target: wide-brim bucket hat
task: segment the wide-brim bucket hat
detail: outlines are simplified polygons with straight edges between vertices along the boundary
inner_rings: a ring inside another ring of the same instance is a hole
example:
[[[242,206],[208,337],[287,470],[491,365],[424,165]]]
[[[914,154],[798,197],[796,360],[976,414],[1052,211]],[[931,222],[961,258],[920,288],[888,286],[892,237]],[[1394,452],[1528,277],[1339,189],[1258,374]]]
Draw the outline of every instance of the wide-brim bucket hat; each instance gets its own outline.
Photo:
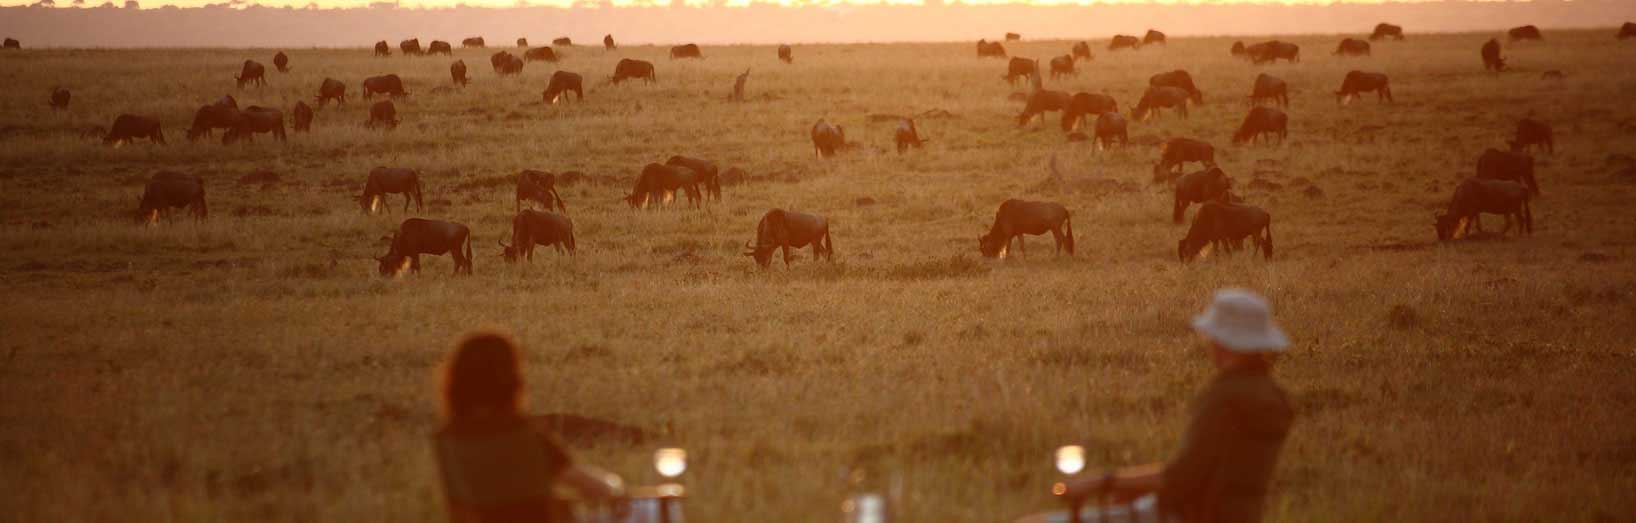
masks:
[[[1227,288],[1215,292],[1214,299],[1205,311],[1193,319],[1192,324],[1194,329],[1229,350],[1242,353],[1284,353],[1290,343],[1286,334],[1273,322],[1269,305],[1263,297],[1247,289]]]

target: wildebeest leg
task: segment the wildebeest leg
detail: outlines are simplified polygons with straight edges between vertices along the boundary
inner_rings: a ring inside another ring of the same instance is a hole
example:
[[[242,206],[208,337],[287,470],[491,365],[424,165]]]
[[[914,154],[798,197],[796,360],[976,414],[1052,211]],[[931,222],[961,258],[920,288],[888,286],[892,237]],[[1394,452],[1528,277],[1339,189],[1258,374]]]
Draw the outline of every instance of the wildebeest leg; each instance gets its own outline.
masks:
[[[1063,247],[1064,237],[1059,227],[1053,227],[1051,232],[1055,241],[1055,246],[1054,255],[1060,256]]]
[[[404,192],[405,201],[404,208],[404,212],[407,213],[409,207],[413,200],[413,196],[409,190]]]
[[[420,271],[420,261],[419,254],[414,254],[410,256],[411,264],[411,272],[418,274]]]
[[[1018,243],[1018,249],[1019,253],[1022,257],[1026,258],[1025,238],[1026,234],[1019,234],[1015,236]]]
[[[783,259],[787,267],[788,267],[792,258],[790,252],[790,248],[788,242],[785,242],[782,246]]]

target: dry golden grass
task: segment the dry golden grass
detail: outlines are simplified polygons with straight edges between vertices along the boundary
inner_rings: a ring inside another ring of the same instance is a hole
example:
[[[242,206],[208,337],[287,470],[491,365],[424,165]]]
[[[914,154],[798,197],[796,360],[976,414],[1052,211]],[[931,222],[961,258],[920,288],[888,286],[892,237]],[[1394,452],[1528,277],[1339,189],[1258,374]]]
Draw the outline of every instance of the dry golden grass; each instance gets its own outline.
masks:
[[[1087,444],[1092,468],[1168,458],[1185,422],[1187,402],[1210,373],[1185,323],[1217,286],[1242,285],[1267,293],[1296,344],[1278,371],[1301,413],[1269,499],[1271,521],[1624,519],[1636,512],[1636,218],[1636,179],[1618,174],[1636,153],[1636,109],[1629,104],[1636,48],[1598,32],[1553,32],[1549,42],[1507,49],[1516,72],[1484,75],[1476,49],[1489,35],[1418,36],[1404,43],[1378,43],[1370,60],[1329,57],[1337,36],[1301,37],[1303,63],[1256,68],[1227,56],[1230,39],[1176,39],[1166,49],[1105,53],[1056,88],[1106,92],[1131,105],[1151,74],[1183,66],[1198,78],[1208,103],[1192,115],[1132,125],[1132,138],[1191,136],[1211,141],[1241,189],[1258,177],[1279,186],[1242,191],[1274,215],[1275,260],[1228,256],[1177,264],[1169,194],[1148,183],[1152,146],[1094,153],[1048,125],[1017,130],[1001,61],[974,59],[971,44],[796,46],[794,65],[778,64],[772,47],[705,47],[705,61],[667,61],[662,48],[568,48],[562,65],[592,83],[584,104],[540,105],[549,65],[530,63],[520,79],[495,78],[483,52],[457,50],[474,82],[446,94],[448,58],[370,58],[367,50],[291,50],[292,73],[270,72],[270,87],[234,92],[231,77],[245,57],[269,63],[272,50],[29,51],[0,55],[0,253],[0,507],[16,520],[432,520],[443,516],[427,439],[437,422],[432,375],[456,337],[479,326],[500,326],[525,342],[531,409],[619,420],[663,434],[652,446],[576,448],[577,455],[641,482],[655,480],[647,461],[654,445],[689,448],[692,521],[832,521],[847,486],[836,471],[855,463],[902,479],[905,521],[994,521],[1049,507],[1050,450],[1069,441]],[[597,179],[631,180],[642,165],[680,152],[743,168],[756,177],[703,210],[631,211],[615,200],[629,187],[593,182],[563,188],[582,249],[574,259],[543,252],[531,265],[505,266],[496,255],[512,209],[510,176],[521,168],[582,171]],[[1517,119],[1531,112],[1555,124],[1559,151],[1541,159],[1535,235],[1436,246],[1430,218],[1484,148],[1500,146]],[[185,143],[183,131],[196,107],[225,94],[287,110],[330,75],[356,93],[365,75],[400,73],[414,94],[398,106],[405,125],[390,134],[363,129],[367,103],[319,110],[315,132],[243,147]],[[471,224],[479,253],[475,277],[451,278],[448,258],[427,258],[423,275],[388,282],[373,276],[375,257],[402,214],[361,216],[353,199],[375,165],[421,168],[431,216]],[[1058,200],[1073,211],[1079,256],[1053,259],[1048,238],[1031,241],[1032,257],[997,264],[977,257],[975,241],[1005,197]],[[837,260],[760,270],[738,253],[762,211],[776,205],[830,216]],[[143,180],[161,168],[204,175],[212,218],[142,228],[129,223]],[[1265,70],[1295,88],[1288,145],[1230,147],[1253,76]],[[73,134],[127,112],[161,117],[172,145],[107,148]],[[1352,67],[1390,73],[1398,103],[1336,106],[1330,93]],[[936,109],[955,116],[920,121],[928,149],[901,157],[889,152],[891,124],[865,122],[865,115]],[[820,116],[841,124],[862,148],[829,162],[813,159],[806,131]],[[597,85],[620,56],[654,60],[660,84]],[[1053,153],[1067,171],[1103,180],[1041,188]],[[1044,58],[1068,51],[1067,41],[1011,44],[1012,54]],[[74,90],[72,110],[53,115],[44,104],[52,84]],[[725,102],[734,75],[751,68],[747,104]],[[278,174],[277,183],[237,183],[260,169]],[[1547,68],[1569,74],[1560,84],[1539,79]]]

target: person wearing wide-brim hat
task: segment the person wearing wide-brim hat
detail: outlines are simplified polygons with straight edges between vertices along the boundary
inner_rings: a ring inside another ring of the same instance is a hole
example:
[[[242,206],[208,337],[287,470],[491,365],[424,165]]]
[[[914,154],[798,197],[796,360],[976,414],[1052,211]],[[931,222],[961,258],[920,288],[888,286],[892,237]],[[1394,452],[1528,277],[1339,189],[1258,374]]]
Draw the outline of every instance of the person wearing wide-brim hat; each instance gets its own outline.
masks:
[[[1274,360],[1288,349],[1288,337],[1272,320],[1269,306],[1261,296],[1243,289],[1218,289],[1210,306],[1192,321],[1193,329],[1201,335],[1205,352],[1219,371],[1192,405],[1192,418],[1175,459],[1169,462],[1127,467],[1100,474],[1089,474],[1055,486],[1054,491],[1072,500],[1105,495],[1117,500],[1112,506],[1081,510],[1082,522],[1118,521],[1253,522],[1261,520],[1265,494],[1294,415],[1287,393],[1272,380],[1270,373]],[[1067,512],[1026,517],[1021,522],[1068,521]]]

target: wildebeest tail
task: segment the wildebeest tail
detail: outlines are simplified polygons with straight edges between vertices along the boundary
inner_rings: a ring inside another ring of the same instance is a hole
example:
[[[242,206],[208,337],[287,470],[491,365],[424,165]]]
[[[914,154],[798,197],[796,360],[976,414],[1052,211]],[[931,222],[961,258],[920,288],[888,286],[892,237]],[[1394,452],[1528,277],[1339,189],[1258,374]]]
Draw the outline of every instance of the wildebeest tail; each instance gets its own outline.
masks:
[[[465,241],[464,251],[466,259],[466,274],[472,274],[475,260],[471,243],[471,236],[468,232],[466,236]]]
[[[574,234],[572,228],[570,227],[564,240],[566,249],[571,256],[575,254],[577,248]]]
[[[823,240],[825,248],[825,258],[832,261],[834,252],[833,244],[830,233],[826,228]]]
[[[1270,222],[1263,227],[1264,236],[1263,251],[1264,259],[1270,259],[1273,254],[1273,239],[1270,227]]]
[[[551,195],[554,200],[557,207],[565,216],[568,212],[566,208],[565,203],[553,186],[549,190]]]
[[[1071,213],[1064,219],[1065,234],[1064,247],[1070,256],[1074,255],[1074,247],[1075,243],[1073,231]]]
[[[1533,222],[1531,210],[1531,198],[1525,195],[1524,199],[1521,206],[1523,227],[1524,231],[1529,234],[1532,234],[1533,230]]]

